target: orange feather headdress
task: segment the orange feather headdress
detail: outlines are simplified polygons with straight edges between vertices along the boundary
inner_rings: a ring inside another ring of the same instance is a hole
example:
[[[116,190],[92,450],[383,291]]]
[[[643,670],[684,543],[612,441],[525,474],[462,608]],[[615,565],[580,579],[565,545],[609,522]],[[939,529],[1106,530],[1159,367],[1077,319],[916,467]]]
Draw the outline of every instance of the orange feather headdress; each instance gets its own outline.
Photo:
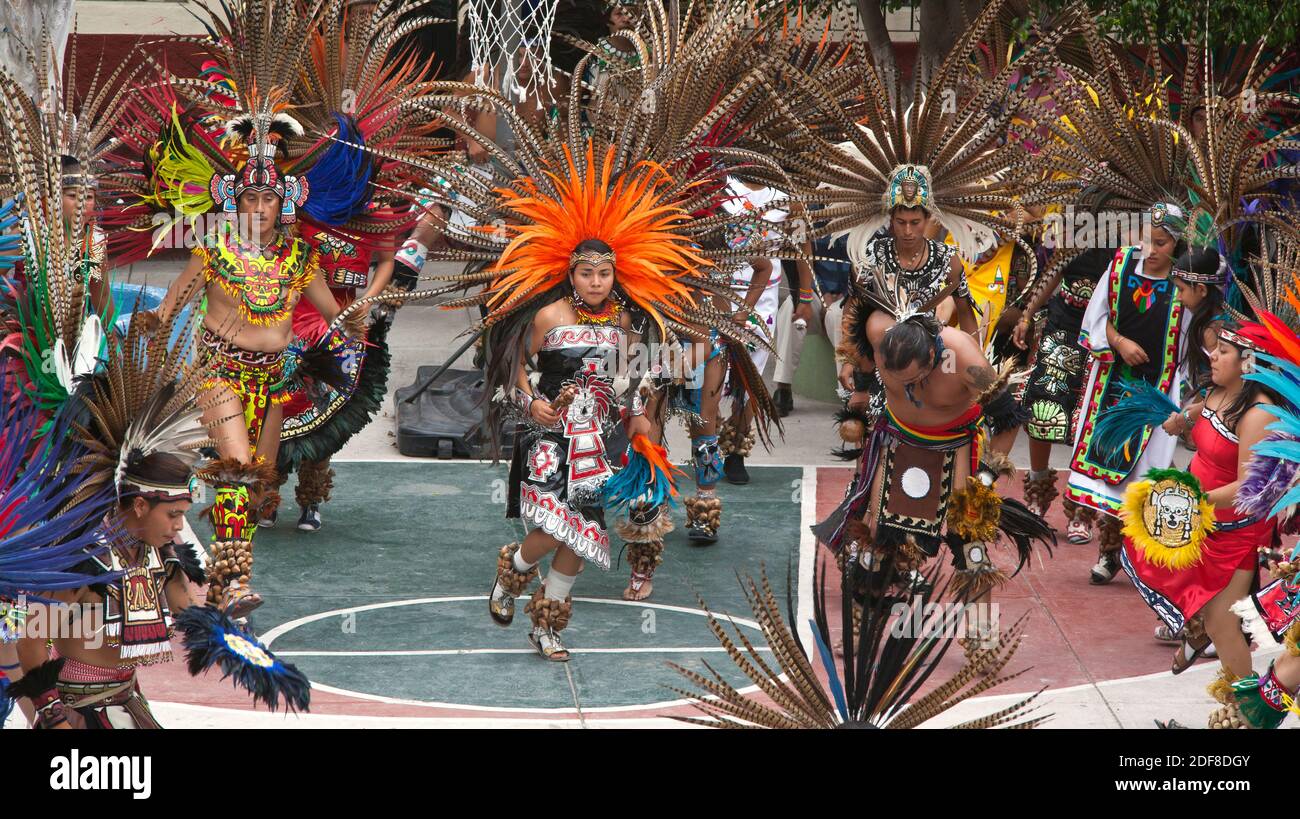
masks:
[[[574,247],[587,239],[599,239],[614,249],[616,285],[664,330],[664,319],[684,323],[683,309],[696,305],[689,288],[682,280],[713,264],[697,252],[680,229],[691,217],[675,202],[673,178],[657,163],[641,162],[614,178],[614,149],[611,145],[598,164],[593,144],[587,141],[584,163],[580,168],[566,144],[563,173],[545,171],[555,190],[553,195],[541,191],[531,177],[518,179],[512,188],[497,188],[503,204],[531,223],[503,226],[511,238],[493,269],[502,274],[489,285],[487,324],[495,323],[529,299],[567,281]]]

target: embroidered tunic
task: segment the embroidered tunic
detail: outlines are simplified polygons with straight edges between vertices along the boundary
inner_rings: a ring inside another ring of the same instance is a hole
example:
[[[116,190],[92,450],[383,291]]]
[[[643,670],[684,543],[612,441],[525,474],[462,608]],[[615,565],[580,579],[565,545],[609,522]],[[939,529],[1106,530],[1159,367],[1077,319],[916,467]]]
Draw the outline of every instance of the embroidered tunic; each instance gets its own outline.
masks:
[[[612,373],[625,335],[619,326],[561,325],[547,332],[537,358],[540,375],[534,394],[551,402],[567,387],[574,388],[574,399],[559,411],[559,423],[550,429],[528,424],[519,434],[512,463],[512,486],[518,493],[516,508],[522,517],[573,549],[575,553],[607,570],[610,566],[609,538],[604,519],[601,495],[604,484],[615,472],[611,447],[615,434],[621,431],[621,414]]]
[[[233,226],[224,223],[218,230],[208,234],[192,253],[204,260],[203,274],[207,282],[216,284],[237,302],[240,316],[252,324],[263,326],[275,324],[285,320],[291,313],[294,293],[302,293],[319,270],[319,255],[305,240],[279,232],[269,245],[260,251],[256,246],[246,243],[234,233]]]
[[[170,661],[172,657],[170,641],[173,625],[165,590],[166,583],[182,566],[171,545],[159,548],[140,543],[140,559],[134,562],[129,559],[126,547],[114,545],[99,555],[88,558],[78,569],[88,575],[95,576],[121,572],[119,580],[97,588],[104,597],[103,612],[105,645],[120,648],[119,667],[124,668]]]
[[[897,275],[899,283],[905,287],[914,305],[922,304],[936,296],[948,286],[951,260],[956,251],[955,247],[931,240],[925,240],[928,247],[925,263],[915,270],[904,269],[899,262],[895,239],[891,236],[874,239],[866,246],[865,263],[868,268],[875,267],[883,268],[887,275]],[[970,300],[970,291],[964,270],[952,295],[956,298]],[[868,270],[858,269],[857,274],[860,280],[870,275]]]
[[[1025,428],[1031,438],[1052,443],[1064,443],[1071,439],[1089,353],[1078,341],[1085,311],[1091,300],[1099,279],[1106,270],[1114,251],[1090,250],[1071,261],[1063,270],[1060,288],[1048,302],[1046,323],[1035,354],[1034,367],[1025,389],[1024,404],[1031,417]]]
[[[1117,515],[1129,480],[1142,478],[1149,469],[1169,467],[1177,441],[1157,426],[1149,429],[1114,456],[1094,449],[1093,428],[1099,412],[1117,403],[1123,392],[1121,385],[1123,379],[1146,380],[1177,402],[1184,371],[1182,351],[1191,314],[1183,308],[1172,279],[1153,279],[1143,273],[1137,247],[1120,248],[1094,292],[1085,313],[1078,341],[1092,356],[1074,436],[1074,449],[1066,498],[1111,515]],[[1140,345],[1148,354],[1149,362],[1135,367],[1127,364],[1108,346],[1106,323],[1113,323],[1120,334]]]

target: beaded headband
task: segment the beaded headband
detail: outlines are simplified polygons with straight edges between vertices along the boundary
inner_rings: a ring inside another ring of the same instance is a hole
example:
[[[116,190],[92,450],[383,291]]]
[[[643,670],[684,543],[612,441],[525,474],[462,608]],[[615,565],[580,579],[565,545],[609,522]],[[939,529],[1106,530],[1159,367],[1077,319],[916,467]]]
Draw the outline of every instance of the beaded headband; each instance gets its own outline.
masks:
[[[1175,267],[1171,274],[1189,283],[1224,286],[1228,280],[1229,268],[1226,257],[1220,257],[1220,261],[1216,270],[1207,274],[1203,274]]]
[[[134,478],[128,472],[125,478],[125,483],[135,488],[128,492],[123,492],[121,497],[141,497],[162,502],[173,502],[183,500],[199,503],[201,492],[198,478],[192,475],[186,479],[185,483],[163,484]]]
[[[604,252],[589,250],[583,251],[575,251],[571,254],[569,262],[571,270],[579,264],[585,262],[596,266],[606,262],[613,264],[615,263],[615,255],[612,251],[608,252]]]

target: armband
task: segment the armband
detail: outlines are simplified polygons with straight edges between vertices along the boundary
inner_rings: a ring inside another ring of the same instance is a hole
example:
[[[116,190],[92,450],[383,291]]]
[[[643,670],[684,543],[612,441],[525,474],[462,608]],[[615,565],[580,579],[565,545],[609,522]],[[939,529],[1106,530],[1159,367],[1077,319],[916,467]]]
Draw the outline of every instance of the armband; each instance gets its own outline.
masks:
[[[1004,387],[984,404],[984,418],[993,436],[1025,424],[1032,416],[1013,395],[1010,390]]]

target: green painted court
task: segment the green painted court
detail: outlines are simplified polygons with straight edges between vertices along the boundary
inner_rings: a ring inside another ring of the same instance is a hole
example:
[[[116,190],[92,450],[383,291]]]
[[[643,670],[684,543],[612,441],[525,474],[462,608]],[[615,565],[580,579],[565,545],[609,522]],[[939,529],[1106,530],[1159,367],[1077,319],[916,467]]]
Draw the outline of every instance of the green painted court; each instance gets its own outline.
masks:
[[[489,619],[486,602],[500,545],[523,537],[522,523],[505,519],[506,465],[459,462],[337,462],[334,495],[322,509],[324,528],[313,535],[296,530],[291,478],[277,528],[257,531],[254,580],[266,603],[253,616],[253,626],[279,655],[298,665],[318,688],[362,697],[479,710],[609,709],[650,706],[680,698],[665,687],[685,682],[665,664],[669,660],[703,672],[702,658],[734,683],[744,680],[721,651],[698,605],[701,596],[714,611],[731,613],[742,626],[751,613],[737,580],[737,572],[757,575],[764,563],[779,595],[798,577],[803,469],[787,467],[753,467],[749,486],[720,485],[725,524],[718,544],[706,548],[690,547],[683,529],[684,509],[674,511],[678,529],[670,533],[650,601],[626,602],[621,597],[629,576],[614,544],[614,568],[606,573],[588,564],[574,588],[574,617],[564,636],[574,655],[569,664],[544,662],[527,642],[528,619],[520,604],[514,625],[503,629]],[[746,634],[762,646],[761,633],[749,622]],[[195,521],[199,536],[207,536],[207,523]]]

